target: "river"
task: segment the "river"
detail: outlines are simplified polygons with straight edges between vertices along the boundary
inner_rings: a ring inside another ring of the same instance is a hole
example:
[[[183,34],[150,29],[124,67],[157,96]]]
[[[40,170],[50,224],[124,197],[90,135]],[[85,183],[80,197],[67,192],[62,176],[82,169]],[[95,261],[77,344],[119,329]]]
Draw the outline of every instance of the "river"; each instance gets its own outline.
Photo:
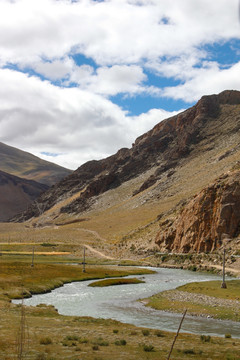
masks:
[[[109,318],[139,326],[176,332],[182,315],[155,310],[145,306],[137,300],[145,298],[162,291],[172,289],[189,282],[221,279],[219,276],[210,274],[177,269],[151,268],[157,272],[155,274],[140,276],[133,276],[144,280],[146,283],[138,284],[106,287],[100,288],[87,286],[93,281],[86,281],[70,283],[56,289],[49,293],[40,295],[35,295],[28,299],[24,300],[25,305],[30,305],[35,306],[41,303],[50,304],[55,306],[60,314],[66,315],[83,316],[89,316],[97,318]],[[229,321],[224,321],[187,315],[182,326],[182,331],[190,333],[217,336],[222,336],[228,333],[235,337],[240,338],[240,323]],[[14,300],[14,304],[22,301]]]

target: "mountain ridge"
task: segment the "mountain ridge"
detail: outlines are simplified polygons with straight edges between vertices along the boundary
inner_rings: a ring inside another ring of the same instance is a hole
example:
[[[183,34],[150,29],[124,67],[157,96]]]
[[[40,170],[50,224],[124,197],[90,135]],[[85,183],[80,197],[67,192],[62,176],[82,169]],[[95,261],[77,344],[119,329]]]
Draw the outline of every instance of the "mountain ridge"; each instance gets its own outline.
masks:
[[[34,155],[30,153],[8,145],[0,142],[0,170],[15,176],[30,180],[34,180],[40,183],[42,183],[50,186],[71,173],[72,171],[53,163],[43,160]]]
[[[41,193],[45,191],[49,188],[47,185],[38,183],[32,180],[23,179],[7,173],[0,170],[0,221],[7,221],[8,219],[25,210],[30,203],[36,199]]]
[[[72,172],[72,171],[55,164],[43,160],[29,153],[0,142],[0,221],[5,221],[19,213],[23,212],[40,194],[48,189],[52,185],[64,177]]]
[[[134,247],[136,252],[148,249],[158,249],[155,239],[163,221],[176,217],[189,200],[225,172],[230,171],[240,158],[240,92],[233,90],[227,90],[217,95],[203,96],[194,106],[174,116],[159,123],[146,133],[138,137],[130,149],[125,148],[121,149],[115,154],[105,159],[87,162],[81,166],[73,173],[44,193],[38,200],[38,207],[46,208],[46,216],[39,217],[39,209],[33,205],[18,220],[24,221],[33,217],[38,218],[38,223],[68,222],[72,219],[88,218],[88,225],[94,229],[101,230],[105,238],[110,239],[114,238],[119,247],[118,251],[127,251]],[[57,205],[58,211],[51,211]],[[87,226],[82,222],[81,227]]]

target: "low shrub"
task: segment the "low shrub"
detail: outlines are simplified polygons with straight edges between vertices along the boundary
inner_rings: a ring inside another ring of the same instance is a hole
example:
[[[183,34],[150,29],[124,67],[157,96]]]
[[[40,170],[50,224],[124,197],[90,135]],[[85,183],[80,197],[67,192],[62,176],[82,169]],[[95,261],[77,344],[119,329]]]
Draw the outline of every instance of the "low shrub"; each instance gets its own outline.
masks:
[[[42,338],[40,340],[40,344],[43,345],[47,345],[52,344],[52,342],[51,338],[47,337]]]
[[[102,339],[103,338],[99,338],[93,341],[94,346],[95,345],[102,346],[109,346],[109,342]]]
[[[201,335],[200,338],[202,342],[210,342],[211,340],[211,336],[209,335]]]
[[[154,346],[152,345],[146,345],[146,343],[143,347],[143,350],[146,352],[151,352],[155,351],[154,348]]]
[[[156,330],[154,334],[158,337],[165,337],[165,336],[160,330]]]
[[[65,337],[65,339],[71,341],[71,340],[74,341],[79,341],[79,337],[75,335],[69,335]]]
[[[196,354],[194,350],[192,349],[185,349],[181,351],[185,354]]]
[[[67,347],[77,346],[77,342],[75,341],[73,341],[63,340],[62,343],[63,346],[69,346]]]
[[[120,346],[125,346],[127,344],[126,340],[122,339],[123,340],[119,340],[115,341],[115,345]]]
[[[117,334],[119,331],[118,329],[113,329],[113,333]]]
[[[232,337],[231,334],[225,334],[225,338],[231,338]]]
[[[150,332],[148,331],[150,330],[144,329],[143,328],[142,333],[144,336],[149,336]]]
[[[133,330],[130,332],[130,335],[137,335],[137,331]]]
[[[81,344],[85,344],[83,343],[87,344],[89,341],[89,340],[85,338],[81,339],[81,338],[77,341]]]

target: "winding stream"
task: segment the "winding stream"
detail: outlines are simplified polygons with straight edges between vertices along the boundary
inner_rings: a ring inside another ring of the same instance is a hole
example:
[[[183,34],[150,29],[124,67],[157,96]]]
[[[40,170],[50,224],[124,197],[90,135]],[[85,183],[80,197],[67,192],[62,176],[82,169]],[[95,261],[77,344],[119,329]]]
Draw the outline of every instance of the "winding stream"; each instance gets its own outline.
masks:
[[[139,300],[150,296],[161,291],[172,289],[189,282],[198,281],[215,280],[220,278],[219,276],[187,271],[187,270],[155,268],[156,274],[133,277],[144,278],[145,283],[139,284],[115,286],[101,288],[88,286],[92,281],[84,281],[67,284],[60,288],[54,290],[50,293],[39,295],[35,295],[31,298],[24,300],[25,305],[30,305],[35,306],[41,303],[54,305],[58,309],[59,313],[64,315],[85,316],[89,316],[97,318],[111,318],[126,323],[130,323],[139,326],[176,332],[182,315],[169,313],[152,309],[144,306]],[[220,336],[229,333],[234,337],[240,338],[240,323],[229,321],[224,321],[207,318],[195,317],[186,315],[181,331],[198,334],[206,334]],[[14,300],[14,304],[22,301]]]

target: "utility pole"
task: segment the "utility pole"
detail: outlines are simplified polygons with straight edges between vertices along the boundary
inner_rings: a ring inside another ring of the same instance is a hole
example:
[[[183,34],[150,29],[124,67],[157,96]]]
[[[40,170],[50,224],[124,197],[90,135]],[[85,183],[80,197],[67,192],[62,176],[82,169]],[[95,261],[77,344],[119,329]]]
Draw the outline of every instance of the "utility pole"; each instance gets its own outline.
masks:
[[[20,324],[17,341],[17,360],[21,360],[24,359],[25,355],[24,357],[26,338],[26,333],[25,314],[25,310],[23,301],[23,297],[22,299],[21,310],[21,315]]]
[[[221,289],[222,288],[226,289],[227,287],[225,280],[225,253],[226,251],[224,247],[223,254],[223,281],[221,285]]]
[[[32,256],[32,260],[31,267],[34,267],[34,247],[33,245]]]
[[[176,341],[178,336],[183,322],[186,314],[187,312],[187,308],[184,312],[181,320],[176,334],[171,347],[170,351],[168,355],[167,360],[170,360],[170,358],[172,351],[174,347],[174,345]]]
[[[85,267],[86,262],[85,261],[85,247],[84,245],[83,252],[83,264],[82,262],[83,266],[83,270],[82,270],[84,274],[86,272]]]

